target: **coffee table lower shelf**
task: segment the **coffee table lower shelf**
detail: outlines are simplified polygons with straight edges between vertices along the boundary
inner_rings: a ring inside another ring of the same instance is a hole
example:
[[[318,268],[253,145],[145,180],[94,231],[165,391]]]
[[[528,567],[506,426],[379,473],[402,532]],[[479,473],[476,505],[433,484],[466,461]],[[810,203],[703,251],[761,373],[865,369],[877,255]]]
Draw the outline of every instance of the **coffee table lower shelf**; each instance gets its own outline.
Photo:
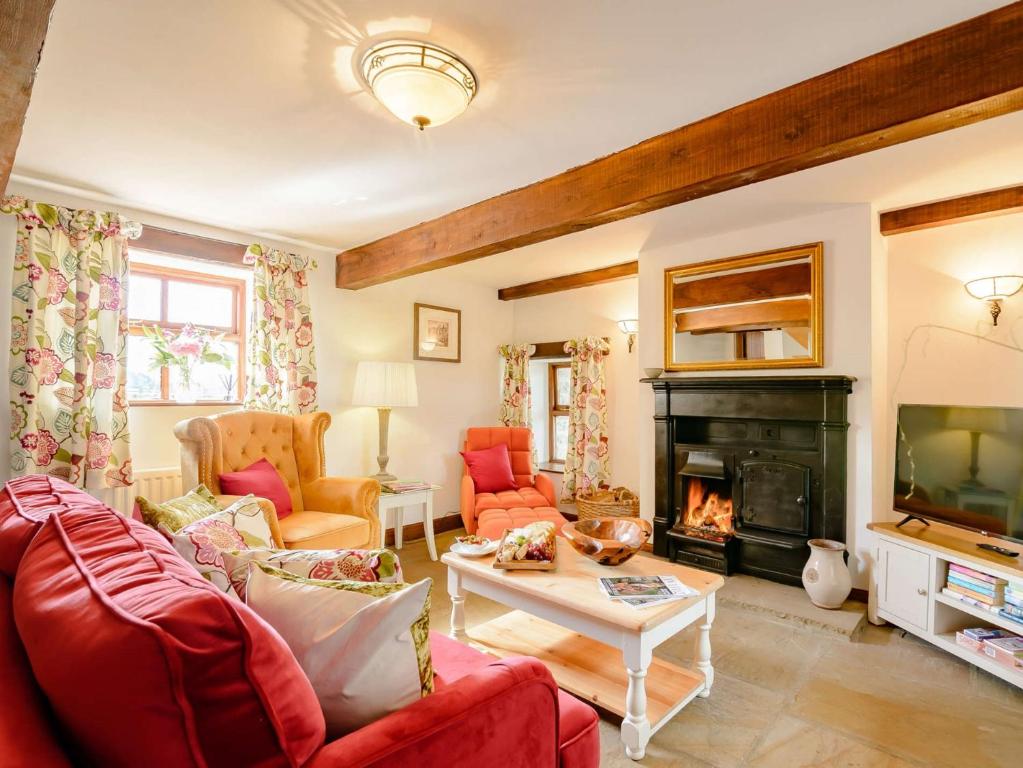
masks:
[[[535,657],[544,663],[552,673],[559,687],[599,707],[623,717],[626,713],[626,697],[628,679],[621,651],[558,625],[517,610],[466,631],[471,644],[478,649],[500,658],[523,655]],[[651,735],[704,689],[704,674],[653,657],[646,678],[647,716],[651,724]]]

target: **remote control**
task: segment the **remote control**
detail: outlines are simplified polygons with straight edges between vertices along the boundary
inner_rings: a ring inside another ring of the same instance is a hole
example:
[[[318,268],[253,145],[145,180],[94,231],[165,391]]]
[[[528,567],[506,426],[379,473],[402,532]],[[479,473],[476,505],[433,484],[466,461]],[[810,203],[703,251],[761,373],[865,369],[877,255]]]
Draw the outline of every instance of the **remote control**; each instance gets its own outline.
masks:
[[[988,550],[1007,557],[1018,557],[1020,553],[1015,551],[991,544],[984,543],[980,543],[976,545],[983,549]]]

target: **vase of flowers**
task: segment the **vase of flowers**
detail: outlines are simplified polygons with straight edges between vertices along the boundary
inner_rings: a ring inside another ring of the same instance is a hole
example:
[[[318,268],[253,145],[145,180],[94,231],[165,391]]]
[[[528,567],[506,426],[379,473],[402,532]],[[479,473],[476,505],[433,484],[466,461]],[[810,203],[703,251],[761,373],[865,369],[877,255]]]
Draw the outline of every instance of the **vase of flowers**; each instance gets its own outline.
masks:
[[[202,364],[212,364],[230,368],[229,358],[222,352],[221,336],[213,336],[207,331],[186,324],[177,335],[159,328],[143,326],[143,331],[151,346],[153,354],[149,370],[155,370],[165,367],[178,372],[179,384],[175,392],[175,401],[180,404],[196,403],[198,396],[198,383],[195,378],[196,369]]]

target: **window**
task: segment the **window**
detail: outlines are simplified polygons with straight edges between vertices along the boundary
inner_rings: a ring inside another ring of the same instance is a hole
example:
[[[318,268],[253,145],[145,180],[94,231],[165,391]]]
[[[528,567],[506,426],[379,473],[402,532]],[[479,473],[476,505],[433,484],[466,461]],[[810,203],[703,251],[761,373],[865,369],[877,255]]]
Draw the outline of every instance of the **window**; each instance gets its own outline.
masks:
[[[243,399],[246,297],[248,285],[247,270],[137,251],[132,251],[128,308],[130,335],[128,342],[127,395],[132,404],[169,404],[174,402],[179,384],[179,372],[165,368],[150,370],[152,349],[144,334],[143,326],[160,328],[175,334],[188,324],[217,336],[222,334],[221,350],[229,359],[229,367],[212,364],[198,364],[194,374],[197,401],[222,402],[239,402]]]
[[[571,398],[571,367],[569,362],[548,363],[548,400],[549,408],[548,437],[548,462],[555,464],[564,464],[568,448],[569,422],[569,405]]]

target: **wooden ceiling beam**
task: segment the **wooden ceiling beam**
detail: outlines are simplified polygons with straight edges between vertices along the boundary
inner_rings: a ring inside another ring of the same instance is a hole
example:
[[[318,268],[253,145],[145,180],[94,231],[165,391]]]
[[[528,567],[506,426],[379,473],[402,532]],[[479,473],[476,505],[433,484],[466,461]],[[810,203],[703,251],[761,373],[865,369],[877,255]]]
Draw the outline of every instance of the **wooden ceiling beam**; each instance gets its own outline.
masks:
[[[523,284],[498,290],[498,298],[503,301],[519,299],[579,288],[625,279],[637,275],[639,267],[638,260],[615,265]]]
[[[336,279],[338,287],[356,289],[476,259],[839,160],[1023,109],[1023,2],[1017,2],[927,35],[754,100],[557,175],[338,254]]]
[[[811,292],[812,275],[811,264],[807,262],[710,277],[699,276],[694,279],[674,284],[673,292],[673,305],[676,310],[804,295]]]
[[[6,189],[21,136],[32,89],[52,11],[54,0],[0,0],[0,71],[3,75],[0,79],[0,194]]]
[[[680,313],[675,316],[675,328],[678,333],[688,332],[696,334],[717,333],[777,329],[781,328],[809,326],[811,311],[811,300],[804,298],[794,298],[694,310]]]
[[[984,192],[883,212],[880,216],[880,230],[883,235],[891,235],[959,223],[1000,215],[1023,212],[1023,184],[1014,187]]]

